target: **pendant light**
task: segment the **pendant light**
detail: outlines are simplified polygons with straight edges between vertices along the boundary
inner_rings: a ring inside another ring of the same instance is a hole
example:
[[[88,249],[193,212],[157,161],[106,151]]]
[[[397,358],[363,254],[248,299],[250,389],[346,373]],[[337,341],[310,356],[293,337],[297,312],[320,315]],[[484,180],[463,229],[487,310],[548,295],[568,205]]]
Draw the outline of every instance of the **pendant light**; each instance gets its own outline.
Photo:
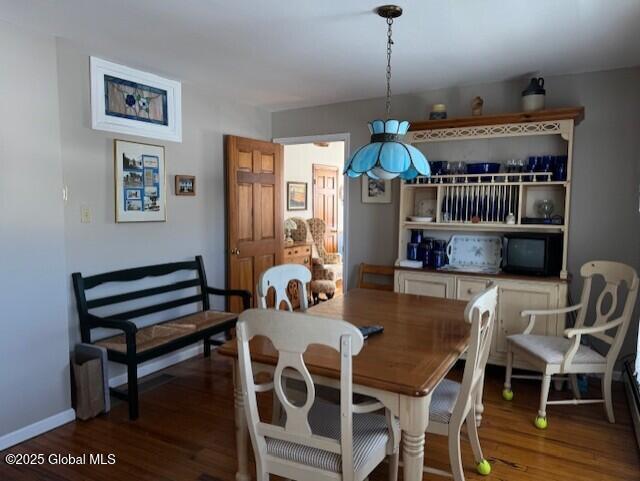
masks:
[[[411,180],[419,175],[430,176],[430,165],[422,152],[411,145],[402,143],[399,139],[406,134],[409,128],[409,122],[390,119],[391,103],[391,57],[393,41],[392,36],[392,26],[394,19],[402,15],[402,8],[394,5],[386,5],[375,10],[377,14],[387,20],[387,28],[386,110],[386,120],[373,120],[368,124],[371,135],[370,143],[357,149],[347,163],[345,174],[354,178],[364,174],[374,179],[392,179],[398,176],[405,180]]]

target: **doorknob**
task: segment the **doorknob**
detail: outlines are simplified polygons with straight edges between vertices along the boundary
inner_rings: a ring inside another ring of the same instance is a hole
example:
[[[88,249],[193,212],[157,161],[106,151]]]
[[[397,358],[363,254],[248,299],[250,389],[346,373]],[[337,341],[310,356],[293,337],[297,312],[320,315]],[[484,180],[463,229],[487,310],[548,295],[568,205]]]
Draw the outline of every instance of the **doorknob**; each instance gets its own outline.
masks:
[[[231,254],[238,255],[240,254],[240,252],[238,248],[235,248],[231,250]]]

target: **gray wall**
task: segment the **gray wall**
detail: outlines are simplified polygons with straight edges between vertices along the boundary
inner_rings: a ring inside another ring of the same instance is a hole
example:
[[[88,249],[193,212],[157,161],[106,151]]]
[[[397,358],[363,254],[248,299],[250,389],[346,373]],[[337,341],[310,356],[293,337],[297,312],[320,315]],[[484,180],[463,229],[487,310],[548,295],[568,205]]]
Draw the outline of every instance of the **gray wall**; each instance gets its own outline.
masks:
[[[616,260],[627,263],[640,270],[640,221],[638,213],[638,189],[640,182],[640,67],[612,71],[546,78],[547,107],[585,106],[586,118],[576,129],[575,143],[569,255],[569,269],[575,276],[584,262],[594,259]],[[399,187],[396,180],[393,204],[380,206],[360,203],[360,181],[350,181],[348,240],[349,263],[348,267],[353,286],[355,266],[361,262],[392,263],[397,255],[398,195]],[[352,150],[369,141],[366,122],[384,115],[384,99],[371,99],[274,113],[272,117],[273,136],[277,138],[320,134],[350,132]],[[471,99],[477,95],[484,97],[485,114],[520,110],[520,93],[526,81],[514,81],[462,87],[393,97],[393,117],[410,120],[426,118],[429,105],[440,102],[447,103],[450,117],[469,115]],[[637,330],[637,320],[628,335],[623,354],[633,351]],[[574,298],[578,297],[580,282],[575,282],[572,287]]]
[[[118,62],[106,52],[89,52],[69,41],[57,39],[57,52],[59,79],[60,121],[64,182],[68,186],[69,198],[65,208],[66,286],[71,289],[70,274],[78,270],[86,275],[123,268],[188,259],[200,253],[204,256],[209,285],[225,287],[225,207],[223,165],[223,134],[231,134],[263,139],[270,139],[270,114],[264,110],[245,106],[223,98],[216,98],[209,90],[182,82],[183,143],[174,143],[91,130],[89,83],[89,56],[93,54]],[[167,207],[167,222],[115,224],[114,215],[114,175],[113,138],[164,145],[168,188]],[[174,174],[196,175],[197,195],[193,197],[180,197],[173,194]],[[69,336],[72,344],[80,339],[74,297],[69,294]],[[91,209],[93,220],[89,225],[81,223],[81,208],[84,204]],[[110,372],[115,375],[123,371],[119,365]]]
[[[62,190],[62,166],[60,154],[55,39],[28,33],[0,21],[0,104],[2,108],[0,119],[0,411],[0,437],[21,427],[70,409],[65,273],[64,228]]]

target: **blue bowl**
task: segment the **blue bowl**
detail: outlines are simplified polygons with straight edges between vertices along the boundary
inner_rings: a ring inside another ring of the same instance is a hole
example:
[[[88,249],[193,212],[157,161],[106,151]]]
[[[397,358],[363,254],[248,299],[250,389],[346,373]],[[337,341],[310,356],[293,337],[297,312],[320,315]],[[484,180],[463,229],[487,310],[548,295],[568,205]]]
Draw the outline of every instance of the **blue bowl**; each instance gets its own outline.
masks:
[[[494,174],[499,172],[501,164],[493,162],[481,162],[477,163],[468,163],[466,168],[467,174]],[[478,178],[469,178],[469,181],[477,182]],[[485,179],[485,181],[490,181],[490,179]]]

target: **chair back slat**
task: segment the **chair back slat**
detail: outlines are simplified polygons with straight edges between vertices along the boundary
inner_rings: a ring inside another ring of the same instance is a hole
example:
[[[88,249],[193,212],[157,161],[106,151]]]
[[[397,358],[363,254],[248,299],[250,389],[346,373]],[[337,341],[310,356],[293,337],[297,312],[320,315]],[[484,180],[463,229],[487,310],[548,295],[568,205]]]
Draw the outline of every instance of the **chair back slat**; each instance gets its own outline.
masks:
[[[287,289],[289,282],[294,281],[298,283],[300,306],[301,311],[306,311],[308,307],[308,299],[306,286],[311,280],[311,271],[305,266],[298,264],[284,264],[269,268],[262,273],[257,284],[257,290],[259,303],[259,307],[267,309],[267,297],[271,289],[275,294],[275,309],[279,309],[281,304],[284,303],[289,311],[293,311],[293,307],[287,294]]]
[[[245,395],[245,409],[251,438],[258,457],[266,456],[266,437],[292,442],[309,447],[327,450],[342,455],[343,471],[353,468],[353,457],[344,453],[352,453],[353,437],[351,419],[353,415],[352,394],[352,357],[359,353],[364,343],[362,335],[356,327],[344,321],[298,313],[265,309],[251,309],[241,313],[237,327],[237,336],[241,387]],[[308,421],[308,415],[315,399],[315,387],[304,361],[303,355],[311,343],[326,346],[340,353],[341,370],[340,374],[341,392],[341,442],[313,434]],[[258,414],[256,393],[249,341],[256,336],[268,338],[278,352],[278,363],[273,374],[273,384],[276,395],[286,413],[286,421],[284,426],[261,421]],[[284,369],[295,369],[306,385],[306,399],[303,405],[292,404],[283,388],[283,373]]]
[[[497,300],[497,286],[491,284],[489,287],[475,296],[469,301],[465,310],[465,318],[467,323],[471,324],[471,335],[460,392],[453,411],[465,412],[468,405],[472,400],[473,395],[479,387],[483,379],[485,369],[489,354],[495,323]]]

